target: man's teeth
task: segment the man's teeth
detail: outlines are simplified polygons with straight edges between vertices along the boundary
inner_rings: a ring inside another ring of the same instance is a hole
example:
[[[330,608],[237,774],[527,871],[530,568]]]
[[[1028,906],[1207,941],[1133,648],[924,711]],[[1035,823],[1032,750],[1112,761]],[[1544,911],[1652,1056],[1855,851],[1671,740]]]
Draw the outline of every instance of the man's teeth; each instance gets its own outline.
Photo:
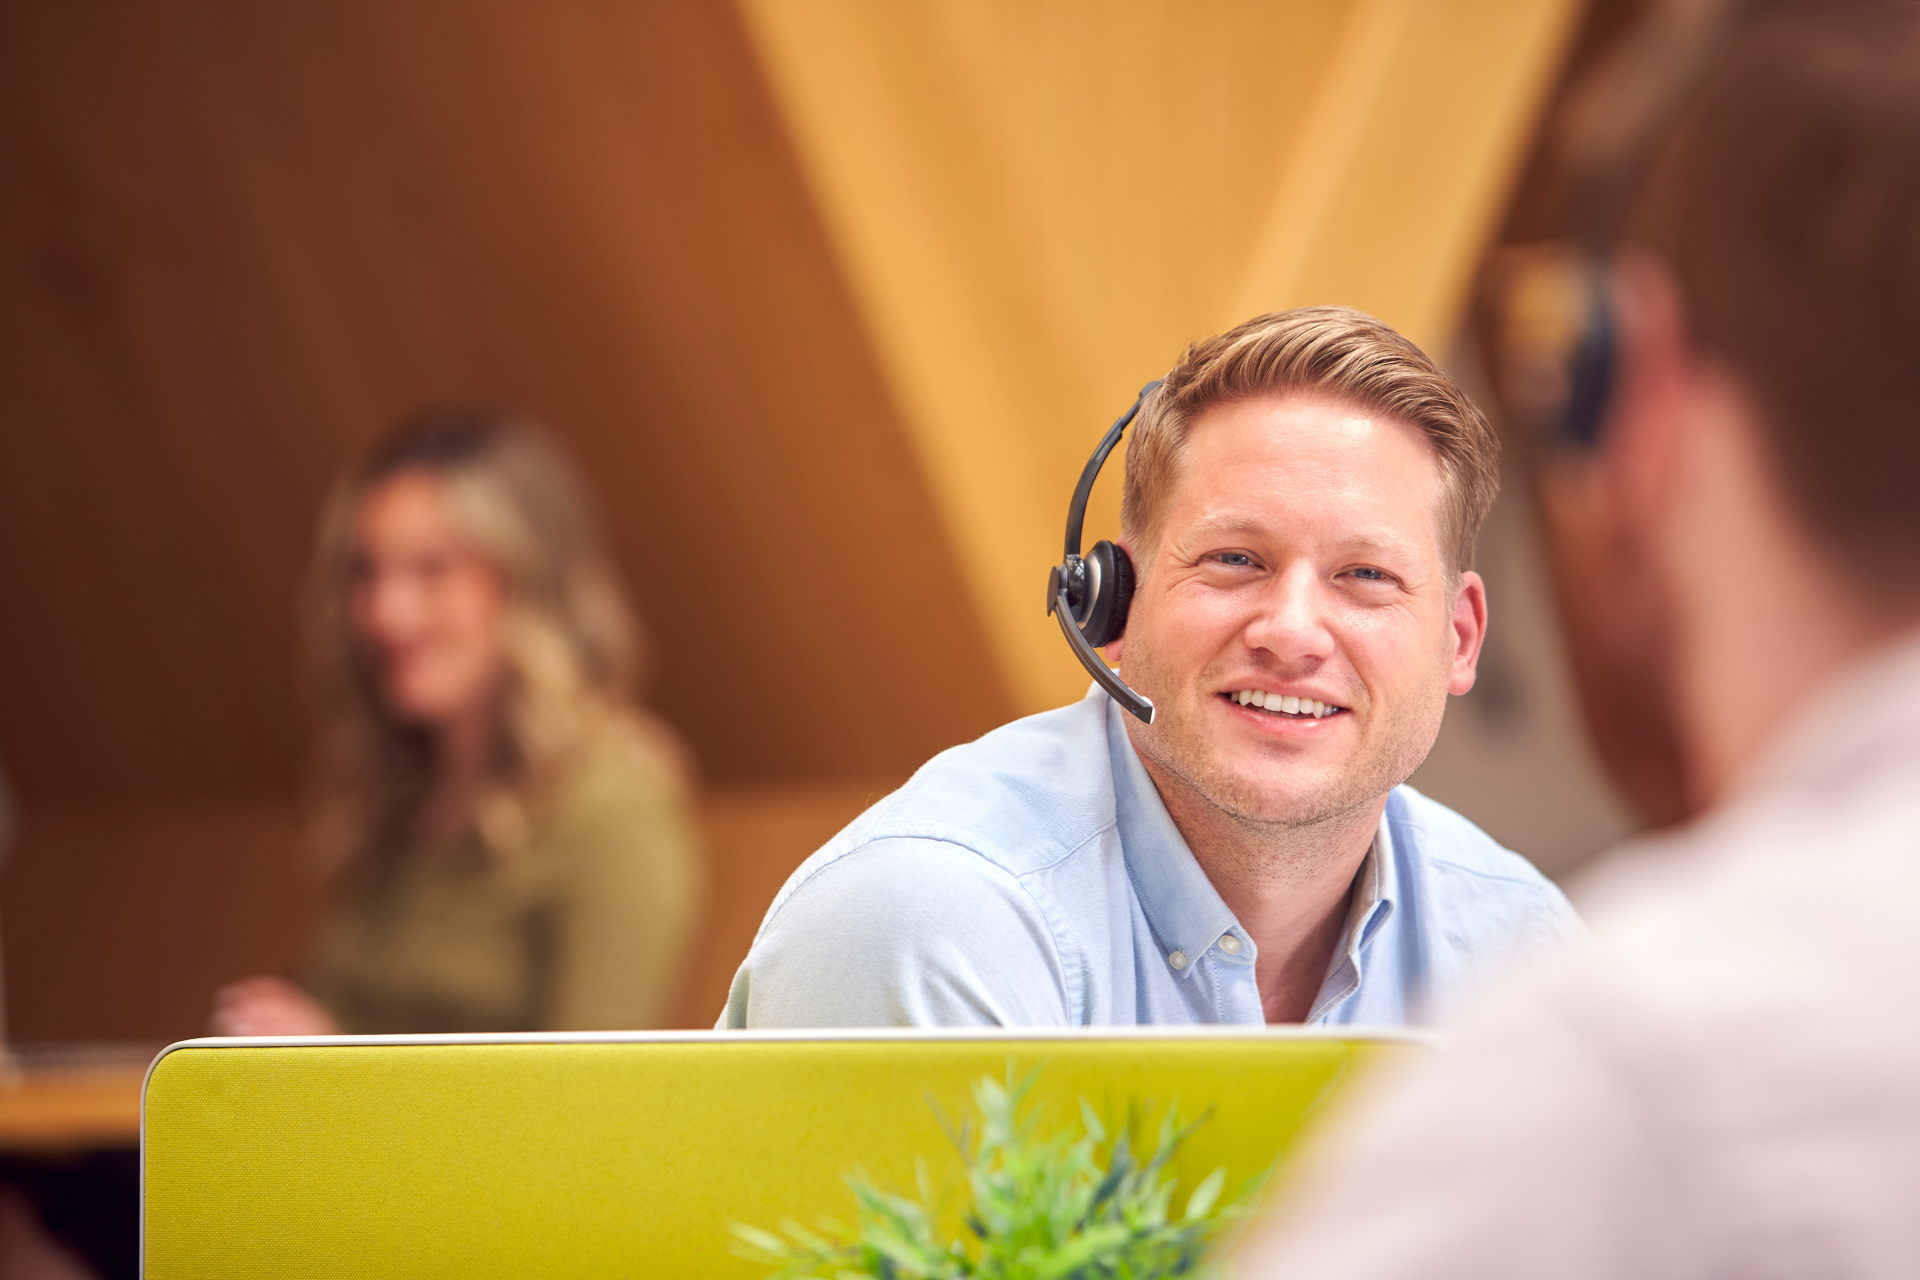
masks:
[[[1268,694],[1261,689],[1238,690],[1228,696],[1241,705],[1260,707],[1271,711],[1322,718],[1340,708],[1316,700],[1289,695]]]

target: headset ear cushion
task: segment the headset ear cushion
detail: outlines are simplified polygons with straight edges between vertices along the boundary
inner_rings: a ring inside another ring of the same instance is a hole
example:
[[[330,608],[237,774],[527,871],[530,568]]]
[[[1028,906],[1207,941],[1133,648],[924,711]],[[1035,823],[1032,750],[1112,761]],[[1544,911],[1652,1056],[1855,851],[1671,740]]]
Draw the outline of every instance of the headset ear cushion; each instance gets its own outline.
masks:
[[[1127,553],[1110,541],[1102,540],[1091,549],[1086,558],[1097,565],[1099,589],[1080,629],[1090,645],[1099,649],[1124,635],[1135,583],[1133,567]]]

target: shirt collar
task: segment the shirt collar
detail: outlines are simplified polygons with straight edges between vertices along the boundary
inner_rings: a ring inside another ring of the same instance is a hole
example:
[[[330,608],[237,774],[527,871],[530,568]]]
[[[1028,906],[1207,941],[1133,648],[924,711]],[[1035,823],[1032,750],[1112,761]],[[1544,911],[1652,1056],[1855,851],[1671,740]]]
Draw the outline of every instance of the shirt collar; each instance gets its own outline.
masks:
[[[1251,963],[1253,945],[1187,846],[1133,747],[1119,705],[1107,699],[1108,743],[1115,790],[1116,815],[1126,866],[1143,911],[1166,957],[1183,976],[1192,973],[1196,962],[1227,933],[1236,937],[1240,945],[1239,958]]]
[[[1357,874],[1346,936],[1340,949],[1357,960],[1359,952],[1392,914],[1398,897],[1398,872],[1400,860],[1396,834],[1387,812],[1383,811],[1375,838]]]
[[[1176,951],[1183,958],[1178,970],[1185,976],[1224,935],[1231,934],[1241,943],[1235,961],[1253,963],[1255,946],[1216,890],[1179,832],[1132,745],[1123,718],[1126,713],[1109,699],[1107,703],[1109,753],[1115,788],[1116,816],[1128,871],[1148,922],[1170,961]],[[1358,988],[1362,973],[1362,951],[1392,914],[1398,894],[1398,861],[1395,835],[1384,811],[1373,843],[1356,874],[1344,934],[1331,959],[1326,981],[1309,1021]]]
[[[1306,1022],[1315,1023],[1346,998],[1357,992],[1364,978],[1363,949],[1393,914],[1398,882],[1398,865],[1393,828],[1384,811],[1374,840],[1354,878],[1345,932],[1329,961],[1328,971]]]

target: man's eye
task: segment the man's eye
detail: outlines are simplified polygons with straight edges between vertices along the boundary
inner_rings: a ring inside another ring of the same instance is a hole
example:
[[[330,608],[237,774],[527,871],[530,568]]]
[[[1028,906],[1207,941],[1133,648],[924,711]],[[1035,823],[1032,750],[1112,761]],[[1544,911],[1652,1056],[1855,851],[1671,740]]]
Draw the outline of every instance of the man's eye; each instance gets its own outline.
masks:
[[[1384,581],[1387,575],[1376,569],[1363,568],[1350,571],[1354,576],[1368,581]]]
[[[1248,566],[1252,564],[1251,557],[1245,553],[1230,552],[1218,554],[1217,558],[1220,563],[1238,567]]]

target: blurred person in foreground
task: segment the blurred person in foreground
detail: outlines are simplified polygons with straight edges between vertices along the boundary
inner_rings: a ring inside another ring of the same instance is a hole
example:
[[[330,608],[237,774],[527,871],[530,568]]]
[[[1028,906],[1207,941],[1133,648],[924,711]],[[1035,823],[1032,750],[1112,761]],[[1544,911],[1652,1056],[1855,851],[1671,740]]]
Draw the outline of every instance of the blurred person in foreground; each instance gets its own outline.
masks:
[[[432,412],[403,427],[342,482],[325,507],[309,590],[309,630],[329,703],[322,832],[339,868],[334,899],[311,949],[306,991],[278,977],[253,977],[218,993],[212,1030],[227,1035],[472,1032],[647,1028],[664,1022],[697,904],[700,874],[680,752],[670,733],[628,699],[639,643],[573,470],[542,432],[491,412]]]
[[[1440,1022],[1499,970],[1552,950],[1581,929],[1558,888],[1459,814],[1403,785],[1432,749],[1449,697],[1471,690],[1488,616],[1484,584],[1471,568],[1476,534],[1497,490],[1497,442],[1479,409],[1424,352],[1380,321],[1347,308],[1316,307],[1263,316],[1193,344],[1141,402],[1127,453],[1120,546],[1137,576],[1122,636],[1105,646],[1128,682],[1156,707],[1147,725],[1096,685],[1078,703],[1022,719],[935,758],[800,867],[777,896],[732,987],[722,1027],[1393,1024]]]
[[[1277,1234],[1251,1248],[1238,1274],[1253,1277],[1908,1277],[1920,1274],[1920,716],[1920,4],[1880,0],[1817,0],[1665,16],[1576,102],[1590,121],[1628,119],[1647,99],[1634,80],[1665,65],[1662,105],[1604,165],[1617,199],[1599,277],[1612,301],[1618,365],[1592,468],[1620,608],[1646,620],[1642,651],[1616,654],[1623,666],[1657,674],[1633,692],[1669,710],[1690,819],[1609,857],[1578,894],[1598,945],[1494,1000],[1450,1048],[1328,1133],[1292,1182]]]

